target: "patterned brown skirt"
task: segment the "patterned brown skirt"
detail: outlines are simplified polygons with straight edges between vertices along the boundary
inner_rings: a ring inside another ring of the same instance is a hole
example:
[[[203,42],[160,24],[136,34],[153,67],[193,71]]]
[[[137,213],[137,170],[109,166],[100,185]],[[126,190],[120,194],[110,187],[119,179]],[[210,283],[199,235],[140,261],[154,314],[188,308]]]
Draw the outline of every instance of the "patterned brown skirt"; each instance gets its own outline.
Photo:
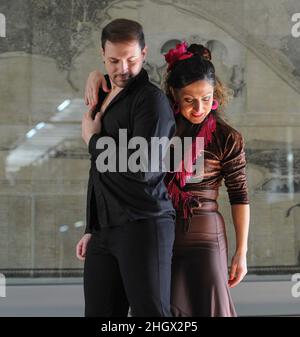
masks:
[[[176,225],[176,229],[172,267],[172,281],[171,304],[172,312],[175,317],[232,317],[237,315],[233,304],[228,285],[227,244],[227,240],[224,221],[222,215],[217,211],[218,207],[217,203],[213,201],[201,203],[199,209],[193,211],[193,215],[189,221],[183,219],[178,216]]]

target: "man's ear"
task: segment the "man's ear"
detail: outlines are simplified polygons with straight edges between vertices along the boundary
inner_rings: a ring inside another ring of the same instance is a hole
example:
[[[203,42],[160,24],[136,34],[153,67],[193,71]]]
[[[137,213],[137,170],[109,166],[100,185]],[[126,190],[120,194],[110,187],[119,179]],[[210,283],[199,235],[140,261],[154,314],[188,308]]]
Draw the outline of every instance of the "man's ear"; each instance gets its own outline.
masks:
[[[105,63],[105,51],[102,47],[100,50],[100,55],[104,63]]]
[[[146,45],[142,50],[141,52],[143,57],[143,60],[144,62],[147,56],[148,51],[148,47]]]

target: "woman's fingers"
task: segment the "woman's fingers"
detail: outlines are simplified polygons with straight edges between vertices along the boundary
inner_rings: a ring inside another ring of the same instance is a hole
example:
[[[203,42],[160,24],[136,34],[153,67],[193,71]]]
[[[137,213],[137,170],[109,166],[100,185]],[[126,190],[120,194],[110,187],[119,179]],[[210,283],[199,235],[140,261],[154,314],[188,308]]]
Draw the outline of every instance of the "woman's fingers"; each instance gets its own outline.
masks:
[[[89,105],[89,102],[88,97],[85,91],[84,100],[85,104],[88,105]]]
[[[232,263],[230,270],[230,273],[229,280],[233,280],[235,277],[237,268],[237,264],[236,263]]]
[[[88,84],[88,80],[85,88],[85,104],[87,105],[91,104],[92,100],[90,99],[92,98],[90,86]]]
[[[89,105],[94,106],[95,104],[95,100],[93,90],[90,88],[88,92]]]
[[[86,84],[85,89],[85,93],[84,98],[85,104],[93,107],[97,105],[99,98],[98,96],[99,92],[99,88],[102,88],[103,91],[107,93],[111,91],[108,87],[106,80],[104,76],[101,72],[97,71],[94,71],[89,74]]]
[[[98,93],[95,87],[92,86],[92,84],[90,84],[90,80],[88,79],[85,90],[84,100],[86,105],[96,105],[97,103],[97,99]]]
[[[239,284],[243,279],[247,272],[247,270],[245,268],[241,267],[240,268],[235,265],[237,267],[233,268],[235,269],[235,274],[230,273],[230,277],[228,283],[229,287],[232,288]],[[233,278],[232,276],[233,274]]]
[[[102,83],[102,89],[103,91],[108,93],[109,91],[110,93],[110,90],[107,85],[107,83],[104,77],[103,76]]]
[[[229,287],[232,288],[239,284],[243,278],[245,276],[241,273],[237,273],[236,277],[232,280],[229,281]]]

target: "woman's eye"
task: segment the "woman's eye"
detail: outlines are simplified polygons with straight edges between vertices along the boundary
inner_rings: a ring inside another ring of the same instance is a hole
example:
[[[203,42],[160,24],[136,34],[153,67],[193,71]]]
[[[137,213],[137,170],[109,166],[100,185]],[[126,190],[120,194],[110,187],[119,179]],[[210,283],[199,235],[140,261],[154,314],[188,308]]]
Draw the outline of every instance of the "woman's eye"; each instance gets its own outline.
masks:
[[[203,101],[206,102],[210,101],[211,97],[207,97],[203,98]]]
[[[185,99],[185,102],[190,103],[194,102],[193,101],[192,99]]]

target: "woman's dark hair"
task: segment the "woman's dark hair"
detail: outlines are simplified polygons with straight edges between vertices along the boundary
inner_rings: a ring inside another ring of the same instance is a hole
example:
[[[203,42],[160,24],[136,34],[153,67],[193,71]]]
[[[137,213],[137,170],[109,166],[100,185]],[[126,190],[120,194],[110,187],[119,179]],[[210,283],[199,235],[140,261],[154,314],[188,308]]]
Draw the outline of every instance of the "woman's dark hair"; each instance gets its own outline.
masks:
[[[211,61],[211,53],[209,49],[199,44],[192,44],[188,47],[187,51],[194,54],[192,57],[182,60],[176,62],[166,76],[164,86],[166,93],[170,100],[174,103],[174,98],[172,94],[172,90],[181,89],[188,85],[200,80],[204,80],[211,84],[214,88],[214,98],[218,99],[219,105],[218,110],[222,110],[228,101],[228,90],[215,75],[215,69],[213,64]]]
[[[116,19],[112,21],[103,28],[101,38],[101,44],[103,49],[105,49],[105,44],[107,40],[113,43],[124,42],[134,41],[138,41],[141,48],[143,50],[145,46],[145,40],[143,31],[143,27],[137,22],[132,20],[120,18],[121,19]]]

